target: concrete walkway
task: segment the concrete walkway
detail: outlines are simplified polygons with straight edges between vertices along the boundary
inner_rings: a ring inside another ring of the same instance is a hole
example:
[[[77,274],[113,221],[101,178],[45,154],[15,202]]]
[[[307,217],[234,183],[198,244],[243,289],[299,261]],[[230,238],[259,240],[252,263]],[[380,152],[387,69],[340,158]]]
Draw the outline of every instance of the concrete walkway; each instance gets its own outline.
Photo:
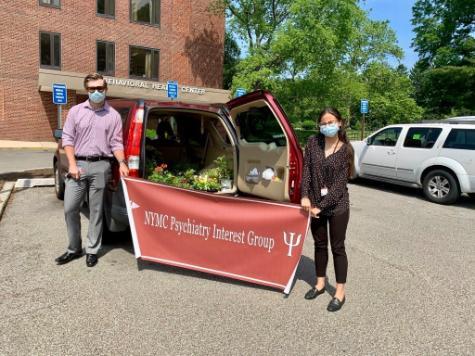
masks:
[[[4,141],[0,140],[0,180],[15,180],[20,178],[43,177],[48,177],[52,176],[53,170],[53,157],[57,144],[48,142],[33,142],[11,141]]]

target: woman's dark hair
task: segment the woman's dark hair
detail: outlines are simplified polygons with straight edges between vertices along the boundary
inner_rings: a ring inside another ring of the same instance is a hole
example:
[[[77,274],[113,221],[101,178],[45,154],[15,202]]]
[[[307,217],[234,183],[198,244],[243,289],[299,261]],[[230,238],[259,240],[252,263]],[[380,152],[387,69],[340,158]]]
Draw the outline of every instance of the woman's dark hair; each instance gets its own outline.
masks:
[[[348,176],[349,178],[353,177],[355,173],[354,156],[354,150],[347,136],[346,131],[346,121],[337,109],[333,107],[326,107],[319,113],[317,127],[324,115],[329,114],[333,115],[340,123],[341,125],[340,129],[338,133],[339,140],[346,144],[348,160]],[[323,133],[318,134],[324,139]]]

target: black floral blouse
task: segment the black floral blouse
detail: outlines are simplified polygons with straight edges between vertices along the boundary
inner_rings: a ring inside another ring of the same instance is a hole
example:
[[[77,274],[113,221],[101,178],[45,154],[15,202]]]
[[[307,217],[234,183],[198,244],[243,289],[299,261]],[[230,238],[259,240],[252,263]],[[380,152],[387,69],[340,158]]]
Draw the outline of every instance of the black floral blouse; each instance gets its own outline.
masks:
[[[347,187],[348,179],[348,155],[347,144],[344,144],[339,150],[325,158],[324,145],[325,147],[325,139],[320,135],[316,136],[311,136],[308,140],[305,150],[303,173],[301,188],[301,196],[309,198],[312,205],[320,209],[321,215],[330,216],[337,215],[342,213],[349,209],[349,196]],[[322,198],[321,189],[327,187],[328,193]]]

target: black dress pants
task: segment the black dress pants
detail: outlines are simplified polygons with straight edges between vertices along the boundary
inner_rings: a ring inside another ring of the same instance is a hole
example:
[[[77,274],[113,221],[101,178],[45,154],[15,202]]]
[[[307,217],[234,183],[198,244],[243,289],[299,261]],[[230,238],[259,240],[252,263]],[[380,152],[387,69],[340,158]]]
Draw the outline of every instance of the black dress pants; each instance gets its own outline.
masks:
[[[333,256],[336,279],[336,283],[346,283],[348,266],[348,262],[344,244],[345,240],[347,227],[349,219],[349,209],[344,212],[333,216],[328,216],[320,215],[319,218],[311,218],[311,229],[315,244],[315,257],[316,273],[317,277],[325,277],[328,261],[328,234],[330,238],[330,243]],[[328,225],[329,227],[329,234],[328,233]]]

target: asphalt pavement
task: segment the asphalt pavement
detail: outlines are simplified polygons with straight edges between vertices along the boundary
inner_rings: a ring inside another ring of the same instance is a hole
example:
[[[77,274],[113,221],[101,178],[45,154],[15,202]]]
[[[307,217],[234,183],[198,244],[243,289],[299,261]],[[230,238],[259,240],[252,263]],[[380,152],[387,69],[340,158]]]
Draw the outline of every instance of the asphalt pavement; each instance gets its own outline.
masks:
[[[312,238],[308,235],[294,288],[288,298],[274,290],[194,272],[136,260],[132,252],[132,243],[126,239],[105,247],[96,268],[86,268],[84,258],[57,267],[53,261],[66,248],[66,232],[61,201],[56,199],[52,188],[33,188],[15,192],[9,202],[0,225],[0,355],[398,355],[475,355],[474,333],[475,201],[465,198],[452,207],[425,202],[418,191],[367,184],[351,184],[350,189],[352,205],[347,242],[349,268],[346,305],[337,313],[327,313],[326,308],[333,290],[334,274],[330,259],[328,292],[310,302],[302,297],[315,281]],[[84,219],[83,232],[88,227]]]

